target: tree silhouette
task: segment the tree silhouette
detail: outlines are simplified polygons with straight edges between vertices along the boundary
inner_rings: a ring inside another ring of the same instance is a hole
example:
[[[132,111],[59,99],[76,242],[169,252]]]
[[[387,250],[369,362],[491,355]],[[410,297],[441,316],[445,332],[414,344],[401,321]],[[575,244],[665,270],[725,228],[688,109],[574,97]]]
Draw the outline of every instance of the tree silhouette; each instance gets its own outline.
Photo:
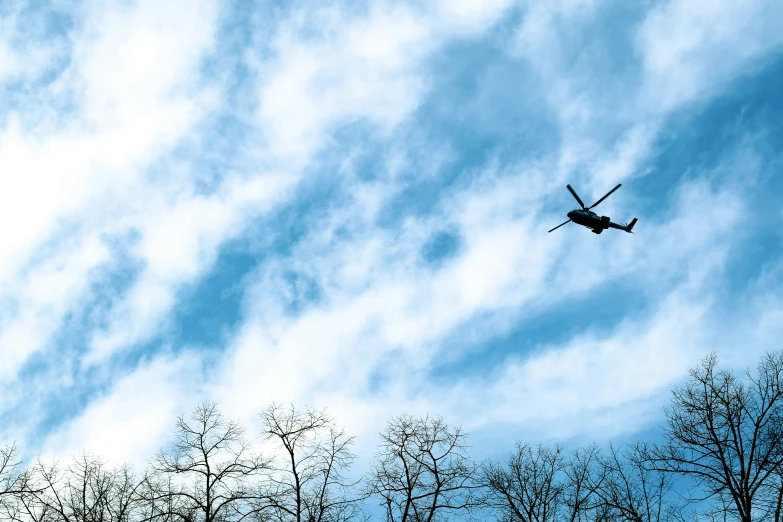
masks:
[[[29,472],[30,487],[16,496],[16,505],[13,512],[6,511],[10,520],[40,522],[130,522],[137,519],[136,512],[140,507],[141,498],[139,492],[143,480],[137,479],[128,466],[109,468],[98,458],[85,451],[73,458],[69,465],[63,468],[56,462],[48,464],[39,459]]]
[[[682,474],[694,478],[705,498],[727,499],[724,508],[743,522],[751,522],[754,517],[763,513],[780,513],[782,494],[780,476],[783,457],[783,353],[767,353],[759,363],[755,374],[746,371],[743,379],[731,372],[717,369],[718,360],[715,354],[706,357],[700,365],[690,371],[687,383],[672,392],[672,403],[665,411],[667,424],[663,431],[664,444],[643,447],[646,460],[657,470]]]
[[[601,480],[596,480],[598,448],[594,446],[575,450],[569,459],[560,446],[552,447],[541,445],[534,448],[524,443],[517,443],[516,450],[510,454],[505,464],[489,462],[483,466],[483,481],[487,489],[487,503],[503,520],[523,522],[585,521],[591,512],[596,512],[594,489]]]
[[[238,423],[224,419],[215,403],[204,403],[196,408],[188,420],[181,415],[176,422],[175,440],[168,448],[160,451],[151,466],[155,475],[147,481],[146,498],[150,518],[191,522],[228,522],[242,520],[254,513],[254,503],[259,497],[257,480],[262,473],[269,470],[269,462],[253,452],[244,437],[244,430]]]
[[[30,474],[28,470],[23,469],[21,460],[18,454],[18,448],[13,444],[0,448],[0,514],[6,517],[10,520],[23,509],[20,503],[21,498],[27,498],[34,490],[30,480]]]
[[[270,510],[271,514],[264,518],[279,521],[340,522],[359,517],[358,499],[352,496],[351,489],[357,484],[348,480],[346,475],[356,456],[350,451],[355,438],[348,436],[326,412],[309,409],[298,411],[292,406],[285,408],[273,404],[261,414],[267,439],[283,451],[275,460],[263,508]]]
[[[603,507],[604,511],[618,520],[633,522],[662,522],[680,520],[684,514],[684,506],[674,501],[669,494],[673,486],[673,477],[665,472],[655,470],[645,465],[644,453],[638,447],[630,447],[622,454],[611,444],[607,454],[598,459],[600,467],[594,489],[597,504]]]
[[[465,511],[483,505],[483,499],[478,496],[478,470],[467,454],[466,435],[460,428],[448,426],[440,417],[415,418],[410,416],[399,416],[391,420],[381,435],[382,439],[375,462],[368,478],[368,493],[380,498],[388,522],[430,522],[444,520],[449,516],[456,516]]]

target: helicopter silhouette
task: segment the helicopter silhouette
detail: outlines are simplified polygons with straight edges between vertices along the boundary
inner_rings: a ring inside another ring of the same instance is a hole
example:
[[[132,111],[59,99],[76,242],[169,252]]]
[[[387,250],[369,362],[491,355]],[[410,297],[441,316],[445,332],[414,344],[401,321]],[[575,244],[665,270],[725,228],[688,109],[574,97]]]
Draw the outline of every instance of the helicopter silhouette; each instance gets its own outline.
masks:
[[[634,226],[638,218],[633,218],[631,222],[627,224],[619,224],[611,222],[609,216],[599,216],[590,210],[598,205],[622,185],[619,184],[589,207],[586,207],[582,201],[570,185],[566,186],[582,208],[573,210],[567,213],[568,220],[548,231],[550,233],[568,223],[572,222],[592,229],[593,233],[600,234],[604,229],[613,228],[623,230],[631,234]]]

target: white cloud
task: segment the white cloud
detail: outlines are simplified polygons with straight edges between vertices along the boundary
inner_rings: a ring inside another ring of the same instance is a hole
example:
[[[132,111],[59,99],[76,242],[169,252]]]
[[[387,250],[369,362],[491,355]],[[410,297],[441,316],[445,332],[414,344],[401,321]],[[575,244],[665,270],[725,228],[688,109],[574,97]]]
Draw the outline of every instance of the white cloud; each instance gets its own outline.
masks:
[[[276,59],[261,64],[263,82],[260,92],[259,120],[267,136],[269,152],[291,164],[305,164],[310,156],[330,141],[330,132],[339,123],[368,122],[374,131],[386,136],[415,110],[428,89],[428,77],[422,66],[423,60],[451,38],[478,35],[492,27],[510,7],[510,0],[477,1],[476,0],[440,1],[428,9],[403,3],[375,3],[358,13],[334,5],[296,12],[282,23],[273,45]]]
[[[298,12],[284,24],[275,40],[276,60],[260,63],[260,73],[265,80],[261,93],[259,127],[265,131],[267,154],[274,158],[285,159],[286,179],[270,183],[268,191],[251,199],[249,187],[236,186],[210,200],[179,194],[175,200],[162,200],[148,219],[139,219],[136,225],[142,236],[136,255],[147,267],[124,301],[112,310],[107,330],[96,333],[91,361],[99,360],[124,346],[143,341],[158,330],[176,301],[175,293],[179,285],[196,278],[210,265],[221,243],[242,233],[244,220],[271,207],[270,200],[281,198],[283,190],[297,181],[299,168],[330,139],[327,134],[336,124],[358,120],[367,121],[382,132],[389,132],[414,110],[423,93],[424,80],[418,64],[442,37],[435,33],[434,21],[407,7],[387,5],[370,9],[368,13],[357,16],[331,7],[316,12],[315,17],[322,22],[315,38],[299,40],[303,24],[313,22]],[[477,10],[476,6],[456,6],[459,17],[466,14],[458,9],[473,9],[489,23],[497,19],[506,4],[498,3]],[[171,56],[181,51],[188,38],[171,38],[175,43]],[[144,213],[154,209],[158,198],[144,199]],[[130,34],[119,39],[128,45],[145,39]],[[100,115],[115,102],[95,101]],[[99,84],[95,92],[112,92],[112,85]],[[155,99],[166,89],[160,86],[148,98]],[[164,75],[161,82],[167,86],[176,77]],[[95,58],[88,63],[103,63],[101,59]],[[147,56],[140,48],[132,52]],[[138,17],[149,16],[144,9]]]
[[[19,67],[19,60],[16,54],[9,47],[7,42],[0,41],[0,78],[4,79],[15,76]]]
[[[440,24],[448,30],[473,36],[489,30],[509,9],[514,3],[510,0],[437,0],[436,16]]]
[[[3,3],[3,13],[0,13],[0,88],[14,82],[28,82],[37,79],[62,56],[60,47],[63,43],[58,35],[49,34],[44,37],[40,33],[40,23],[35,14],[30,14],[24,1],[9,0]]]
[[[75,28],[67,42],[57,40],[53,56],[69,51],[69,66],[51,82],[37,87],[41,95],[29,106],[10,106],[6,127],[0,131],[0,159],[5,173],[0,182],[0,234],[4,242],[0,254],[0,303],[4,317],[0,330],[5,360],[1,376],[4,385],[10,385],[19,367],[36,351],[51,349],[65,317],[83,321],[93,283],[107,284],[103,275],[125,260],[114,259],[108,246],[136,231],[152,232],[167,218],[169,209],[154,202],[192,193],[193,178],[177,177],[182,170],[173,169],[154,179],[145,170],[190,134],[216,100],[210,89],[197,82],[201,57],[210,48],[217,12],[214,2],[164,4],[145,0],[122,5],[95,1],[74,12]],[[258,192],[255,180],[233,190],[243,192],[238,211],[246,211],[247,199]],[[2,410],[17,409],[25,395],[4,396]],[[75,361],[68,361],[58,378],[67,382]],[[178,240],[190,236],[190,229],[180,227]],[[28,120],[28,110],[48,117]],[[140,286],[149,288],[151,283],[142,280]],[[138,291],[133,298],[144,302]],[[203,218],[215,219],[214,211]]]
[[[711,94],[722,89],[747,68],[754,65],[757,58],[781,48],[783,37],[778,29],[783,23],[783,7],[780,3],[761,0],[734,2],[726,0],[671,0],[652,9],[639,29],[636,43],[641,52],[646,78],[641,100],[651,112],[672,110],[676,106]]]
[[[183,166],[167,161],[154,177],[145,170],[194,133],[193,129],[209,112],[217,109],[216,86],[200,82],[199,63],[212,44],[219,10],[215,2],[163,4],[145,0],[121,5],[97,1],[83,7],[84,19],[72,39],[71,66],[48,88],[59,104],[62,97],[76,96],[78,108],[67,126],[57,120],[30,130],[23,125],[23,112],[12,114],[0,142],[0,158],[7,173],[0,196],[0,231],[5,241],[0,257],[0,281],[14,281],[22,274],[35,280],[39,267],[33,256],[45,245],[47,255],[55,258],[68,254],[59,238],[89,234],[109,240],[135,234],[139,239],[130,254],[145,268],[138,280],[108,314],[108,330],[97,332],[95,349],[88,360],[93,362],[153,334],[175,304],[178,287],[198,277],[213,262],[220,244],[241,234],[248,220],[267,209],[296,178],[276,173],[228,172],[214,195],[198,194],[193,164]],[[7,378],[30,353],[45,346],[57,331],[58,317],[42,313],[53,305],[27,298],[30,310],[26,320],[10,311],[9,331],[0,335],[32,336],[40,340],[25,350],[16,350],[16,365],[9,368]],[[79,294],[70,293],[54,308],[60,316],[79,308]],[[88,289],[89,271],[81,270],[68,275],[81,281],[73,288]],[[115,267],[116,261],[105,256],[100,262]],[[3,286],[10,297],[10,285]]]
[[[299,157],[304,162],[328,140],[328,132],[337,123],[365,120],[385,131],[396,125],[415,108],[425,88],[425,82],[418,68],[420,59],[432,48],[432,36],[426,21],[412,7],[373,4],[366,15],[354,15],[334,7],[299,13],[282,26],[274,44],[277,58],[272,64],[264,64],[265,81],[261,89],[260,123],[265,132],[271,154],[296,165]],[[317,25],[316,36],[303,39],[305,21]]]
[[[83,108],[81,116],[102,126],[133,127],[162,134],[158,140],[169,134],[163,125],[167,116],[178,113],[183,107],[194,103],[192,89],[193,81],[197,79],[199,60],[212,44],[216,25],[218,4],[211,0],[159,2],[144,0],[125,5],[96,0],[82,6],[87,16],[81,33],[74,43],[72,80],[83,93]],[[173,138],[179,137],[184,129],[175,127]],[[148,126],[149,118],[157,125]],[[192,113],[196,107],[188,107]]]
[[[740,223],[742,206],[737,196],[727,190],[714,192],[699,182],[685,187],[672,215],[659,225],[645,221],[644,242],[628,236],[599,244],[585,234],[556,237],[546,235],[533,200],[546,185],[531,172],[499,177],[487,172],[482,183],[455,191],[444,207],[445,215],[409,221],[403,231],[384,232],[348,210],[337,211],[327,223],[353,231],[339,240],[327,227],[314,231],[289,258],[262,265],[247,323],[239,334],[216,384],[216,392],[237,416],[250,415],[272,400],[314,403],[339,409],[346,423],[362,434],[376,432],[390,411],[446,412],[478,429],[495,422],[521,419],[571,437],[596,427],[588,422],[566,425],[576,412],[617,412],[618,423],[601,422],[607,433],[618,433],[632,406],[651,398],[656,399],[708,345],[697,332],[707,323],[701,318],[712,297],[705,289],[725,258],[724,235]],[[566,303],[625,273],[636,276],[642,291],[659,293],[664,302],[649,322],[643,318],[624,323],[608,336],[585,336],[564,347],[541,346],[545,354],[484,380],[469,381],[459,387],[429,385],[433,365],[458,360],[463,354],[443,342],[460,329],[472,331],[458,350],[471,350],[500,336],[526,311]],[[464,240],[460,253],[437,270],[425,267],[419,261],[420,249],[436,223],[455,226]],[[286,313],[284,267],[314,280],[325,297],[300,313]],[[622,399],[614,400],[608,382],[617,381]],[[564,247],[567,240],[583,254],[574,258]],[[674,286],[683,295],[666,297]],[[591,378],[607,384],[599,390]]]
[[[76,242],[57,249],[58,256],[46,259],[25,275],[4,285],[2,308],[8,312],[0,322],[0,358],[4,362],[0,367],[0,384],[12,380],[19,368],[31,354],[46,347],[52,335],[58,331],[67,313],[78,306],[89,289],[90,272],[108,260],[108,251],[96,237],[85,236]]]
[[[242,234],[251,218],[268,210],[283,197],[286,190],[295,182],[296,178],[270,174],[246,179],[229,179],[214,195],[207,197],[191,193],[178,195],[173,202],[164,197],[147,199],[142,216],[137,218],[136,226],[141,238],[132,252],[134,256],[144,267],[140,275],[123,300],[116,304],[110,312],[106,328],[95,333],[91,352],[85,361],[89,363],[100,362],[118,350],[147,340],[154,335],[177,302],[177,290],[185,283],[196,280],[214,263],[221,244]]]
[[[561,180],[580,166],[591,167],[593,182],[582,196],[597,195],[643,168],[662,120],[642,103],[661,85],[670,86],[682,73],[694,85],[715,85],[773,47],[777,37],[767,30],[712,75],[706,50],[713,44],[730,45],[740,34],[721,25],[731,17],[725,4],[702,16],[678,1],[654,8],[635,41],[644,58],[644,82],[612,119],[604,98],[593,100],[594,89],[582,90],[591,68],[569,70],[558,27],[581,23],[598,12],[592,1],[529,6],[512,54],[531,63],[562,128],[563,146],[519,165],[489,166],[472,173],[473,182],[444,190],[432,215],[407,217],[396,229],[377,225],[379,215],[412,181],[397,173],[409,154],[421,153],[443,168],[429,144],[413,143],[404,136],[432,85],[426,60],[452,39],[484,36],[512,7],[507,0],[442,2],[426,7],[383,3],[355,12],[336,4],[283,16],[268,48],[246,51],[258,81],[254,131],[264,138],[247,146],[259,165],[248,166],[247,158],[220,158],[242,168],[223,171],[207,194],[197,185],[198,159],[209,146],[198,125],[220,111],[224,85],[200,78],[200,60],[213,49],[221,7],[213,2],[161,4],[146,0],[119,5],[93,1],[72,37],[72,64],[47,92],[58,101],[75,96],[76,112],[29,128],[18,111],[0,137],[0,161],[11,173],[0,190],[0,232],[7,247],[0,251],[0,283],[19,282],[0,289],[0,304],[18,300],[23,306],[4,306],[8,319],[0,325],[0,346],[29,341],[27,350],[11,354],[14,367],[0,378],[10,379],[26,357],[50,343],[64,317],[88,298],[94,268],[118,269],[105,244],[133,235],[121,246],[140,273],[128,290],[97,312],[107,320],[92,336],[86,362],[99,366],[120,350],[160,335],[185,286],[197,283],[212,266],[224,242],[242,236],[251,220],[276,208],[312,170],[324,170],[312,160],[335,143],[334,129],[359,122],[364,135],[398,151],[374,181],[360,181],[348,166],[339,171],[351,197],[330,203],[328,215],[304,234],[287,256],[265,259],[246,295],[246,318],[212,374],[201,375],[198,356],[159,357],[126,374],[47,439],[43,447],[52,455],[85,447],[115,460],[149,455],[169,434],[174,414],[202,396],[221,399],[228,414],[249,420],[271,400],[328,406],[356,434],[377,431],[390,412],[444,412],[478,430],[496,423],[527,421],[565,437],[577,433],[615,433],[644,421],[634,410],[646,411],[705,347],[725,332],[702,335],[712,325],[713,301],[709,280],[720,270],[734,229],[742,223],[743,195],[699,181],[684,186],[658,225],[642,216],[637,237],[565,229],[550,237],[546,225],[561,221],[543,208],[553,191],[564,192]],[[556,346],[542,344],[541,353],[515,359],[487,379],[464,379],[453,385],[431,385],[431,371],[438,363],[459,361],[464,352],[503,335],[535,308],[546,310],[628,275],[637,276],[639,292],[656,298],[651,315],[628,318],[610,332],[587,332]],[[433,233],[448,229],[460,236],[457,253],[435,268],[423,262],[420,252]],[[782,308],[775,300],[762,314],[744,316],[743,331],[774,332]],[[687,86],[655,106],[664,111],[697,99],[704,90]],[[685,16],[667,52],[657,40],[671,16]],[[602,206],[609,215],[632,215],[617,195]],[[183,143],[193,157],[173,159],[168,154]],[[301,300],[310,284],[318,288],[318,300]],[[455,335],[461,340],[459,349],[443,344]],[[611,119],[605,128],[591,126],[601,118]],[[745,12],[757,24],[757,7]],[[694,41],[680,37],[695,27]],[[307,283],[291,284],[291,272]]]
[[[126,462],[143,466],[159,447],[162,440],[167,439],[173,429],[175,416],[185,407],[193,407],[198,401],[201,368],[198,359],[185,354],[177,358],[159,357],[141,366],[130,374],[119,377],[107,394],[93,399],[73,421],[50,433],[43,445],[45,458],[74,454],[84,448],[114,464]]]
[[[567,174],[588,171],[593,182],[618,182],[630,175],[645,159],[665,117],[684,105],[705,100],[727,88],[732,80],[748,72],[781,49],[783,38],[777,29],[783,22],[783,10],[779,3],[757,0],[747,2],[670,0],[652,6],[638,26],[604,27],[602,15],[616,8],[615,4],[577,0],[529,4],[508,50],[511,56],[522,60],[531,67],[531,83],[541,90],[550,110],[559,120],[562,153],[567,156]],[[625,61],[622,67],[607,68],[605,62],[618,53]],[[629,49],[616,49],[617,39],[630,38]],[[617,160],[607,158],[607,150],[617,148]],[[614,34],[614,38],[605,38],[603,34]]]
[[[651,121],[637,124],[624,133],[610,152],[604,155],[599,155],[590,167],[592,184],[601,187],[611,187],[617,182],[623,181],[627,178],[648,174],[644,171],[637,172],[640,166],[645,164],[649,156],[652,144],[660,127],[660,122]]]

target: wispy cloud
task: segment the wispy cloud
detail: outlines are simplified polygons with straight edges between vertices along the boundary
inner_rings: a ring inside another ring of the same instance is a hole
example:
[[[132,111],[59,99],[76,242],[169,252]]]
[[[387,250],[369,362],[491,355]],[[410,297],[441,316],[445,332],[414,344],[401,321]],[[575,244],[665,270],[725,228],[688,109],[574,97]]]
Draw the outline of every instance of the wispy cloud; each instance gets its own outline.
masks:
[[[391,413],[437,411],[479,433],[503,425],[510,437],[608,437],[646,428],[669,389],[706,350],[717,349],[734,364],[745,365],[780,332],[779,269],[769,259],[739,282],[730,274],[756,220],[767,217],[771,170],[779,159],[759,144],[781,139],[768,127],[737,129],[737,114],[763,104],[738,87],[759,71],[778,67],[780,9],[772,2],[720,3],[661,2],[648,7],[578,1],[518,5],[507,1],[414,3],[384,2],[366,8],[338,3],[251,9],[233,2],[139,2],[61,4],[49,39],[28,33],[24,21],[43,13],[20,1],[1,13],[0,84],[11,101],[0,113],[0,238],[0,410],[9,420],[1,437],[26,438],[35,450],[54,455],[87,446],[114,459],[142,459],[166,438],[174,413],[204,397],[219,399],[229,414],[248,420],[271,400],[328,406],[356,434],[371,435]],[[180,313],[215,276],[241,298],[225,314],[224,335],[184,342]],[[609,231],[598,237],[573,225],[546,235],[574,203],[563,185],[571,182],[590,201],[621,181],[625,187],[598,208],[616,221],[640,217],[636,236]],[[733,95],[737,101],[705,125],[698,113]],[[717,125],[732,129],[720,150],[703,148]],[[515,334],[547,319],[523,344]],[[738,353],[731,342],[749,338],[755,348]],[[729,325],[727,299],[743,304]],[[241,252],[244,262],[232,264],[230,252]]]

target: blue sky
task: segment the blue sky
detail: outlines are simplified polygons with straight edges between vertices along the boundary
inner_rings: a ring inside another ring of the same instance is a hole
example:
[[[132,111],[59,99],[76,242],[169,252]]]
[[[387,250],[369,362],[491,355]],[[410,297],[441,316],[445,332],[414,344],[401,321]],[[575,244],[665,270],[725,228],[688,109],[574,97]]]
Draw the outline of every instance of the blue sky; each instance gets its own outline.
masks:
[[[167,440],[176,414],[204,400],[218,400],[226,413],[255,427],[258,412],[272,401],[327,407],[357,437],[359,454],[369,456],[385,420],[397,413],[436,413],[471,432],[476,455],[504,454],[518,440],[576,443],[648,437],[660,422],[669,392],[706,353],[715,350],[729,367],[753,366],[763,351],[779,348],[783,332],[783,126],[783,5],[773,1],[483,1],[278,3],[207,0],[47,2],[15,0],[0,9],[0,441],[18,440],[28,454],[63,455],[86,447],[111,459],[141,462]],[[590,202],[620,182],[624,186],[598,208],[619,223],[639,217],[634,236],[610,230],[599,236],[573,224],[547,234],[576,204],[564,187],[568,182]]]

